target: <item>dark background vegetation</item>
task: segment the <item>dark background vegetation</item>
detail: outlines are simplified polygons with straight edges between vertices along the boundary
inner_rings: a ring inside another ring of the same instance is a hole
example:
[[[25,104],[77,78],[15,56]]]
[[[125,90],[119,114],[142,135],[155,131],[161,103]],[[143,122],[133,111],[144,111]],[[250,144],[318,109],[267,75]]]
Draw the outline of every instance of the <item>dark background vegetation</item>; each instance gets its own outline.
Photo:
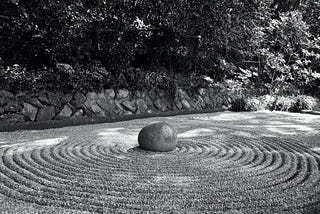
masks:
[[[203,75],[211,77],[214,82],[222,83],[229,87],[255,87],[268,89],[270,94],[281,93],[309,93],[317,96],[320,70],[320,19],[320,2],[312,0],[224,0],[217,1],[209,0],[200,1],[170,0],[98,0],[94,1],[82,0],[2,0],[0,4],[0,88],[15,92],[22,90],[38,90],[44,88],[50,90],[92,90],[106,88],[146,89],[155,87],[170,89],[177,87],[204,85]]]

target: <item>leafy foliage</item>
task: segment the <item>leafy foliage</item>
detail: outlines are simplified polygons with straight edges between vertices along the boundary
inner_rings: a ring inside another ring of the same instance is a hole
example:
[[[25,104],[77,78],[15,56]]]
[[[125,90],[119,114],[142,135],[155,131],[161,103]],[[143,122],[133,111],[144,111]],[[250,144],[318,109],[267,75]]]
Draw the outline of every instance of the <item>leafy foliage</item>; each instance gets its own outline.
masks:
[[[312,110],[317,104],[317,103],[316,99],[310,96],[300,95],[295,98],[295,101],[294,110],[300,112],[302,110]]]
[[[270,90],[271,94],[275,93],[282,89],[287,85],[292,84],[299,87],[302,87],[308,84],[313,78],[314,72],[312,68],[312,62],[320,59],[320,55],[313,50],[320,51],[319,39],[313,38],[312,37],[308,30],[308,25],[303,20],[302,13],[295,11],[293,12],[282,13],[279,20],[273,19],[264,27],[258,27],[253,38],[253,43],[256,48],[255,52],[259,60],[258,80],[266,83],[266,85]]]
[[[239,112],[242,111],[253,111],[264,110],[266,109],[264,105],[263,107],[261,101],[259,98],[252,97],[246,98],[242,97],[238,97],[231,102],[231,106],[230,110],[233,111]]]
[[[270,106],[272,106],[271,110],[282,111],[289,111],[294,112],[296,111],[294,106],[295,106],[296,101],[294,97],[287,96],[279,96],[281,97],[276,97],[273,104]]]
[[[232,101],[230,110],[235,111],[247,111],[268,110],[296,112],[300,112],[303,110],[313,110],[317,105],[317,101],[314,97],[304,95],[292,96],[277,96],[263,95],[265,96],[247,98],[239,97]]]
[[[230,110],[232,111],[236,111],[238,112],[243,111],[247,111],[246,106],[246,99],[242,97],[240,97],[235,99],[231,102],[231,106]]]
[[[138,0],[134,1],[103,0],[91,1],[83,0],[67,1],[8,0],[0,2],[0,8],[4,8],[0,13],[0,63],[3,67],[1,75],[9,78],[14,82],[18,81],[12,65],[20,64],[20,81],[33,80],[26,85],[21,84],[21,89],[40,84],[44,87],[52,81],[60,81],[63,88],[129,87],[138,88],[150,79],[154,80],[151,85],[168,88],[173,87],[181,76],[186,80],[196,85],[196,78],[204,74],[212,78],[215,82],[230,79],[237,80],[242,87],[256,86],[269,88],[271,93],[278,93],[288,87],[303,89],[310,87],[318,77],[320,55],[319,36],[319,12],[320,4],[316,1],[285,1],[271,0],[263,1],[231,0],[213,1],[209,0],[199,1]],[[57,62],[69,63],[75,68],[73,73],[56,71]]]

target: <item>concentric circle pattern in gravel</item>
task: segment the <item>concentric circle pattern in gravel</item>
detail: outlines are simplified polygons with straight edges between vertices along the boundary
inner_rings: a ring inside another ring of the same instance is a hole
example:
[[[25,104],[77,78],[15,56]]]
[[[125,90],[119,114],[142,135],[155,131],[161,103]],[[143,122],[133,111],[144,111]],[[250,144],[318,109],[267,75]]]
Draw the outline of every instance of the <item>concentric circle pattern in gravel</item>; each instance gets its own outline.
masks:
[[[41,205],[98,213],[287,213],[317,213],[320,209],[320,153],[310,150],[299,140],[271,137],[248,137],[215,133],[207,134],[201,136],[180,138],[177,148],[173,151],[166,153],[147,152],[137,147],[129,147],[120,143],[104,143],[86,138],[80,139],[70,137],[57,144],[47,146],[25,147],[20,146],[0,147],[0,194],[19,201]]]

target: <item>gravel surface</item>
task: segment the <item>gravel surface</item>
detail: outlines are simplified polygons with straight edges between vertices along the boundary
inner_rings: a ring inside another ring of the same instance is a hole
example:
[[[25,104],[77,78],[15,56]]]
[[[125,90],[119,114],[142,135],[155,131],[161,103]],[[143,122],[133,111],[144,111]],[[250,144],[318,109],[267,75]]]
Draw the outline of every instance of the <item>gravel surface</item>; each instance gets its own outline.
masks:
[[[122,122],[78,126],[55,129],[8,132],[0,132],[0,213],[214,213],[300,213],[307,214],[320,213],[320,115],[267,112],[233,113],[229,112],[142,119]],[[178,145],[175,150],[165,153],[147,152],[138,147],[137,137],[140,130],[148,124],[162,121],[167,122],[178,130]]]

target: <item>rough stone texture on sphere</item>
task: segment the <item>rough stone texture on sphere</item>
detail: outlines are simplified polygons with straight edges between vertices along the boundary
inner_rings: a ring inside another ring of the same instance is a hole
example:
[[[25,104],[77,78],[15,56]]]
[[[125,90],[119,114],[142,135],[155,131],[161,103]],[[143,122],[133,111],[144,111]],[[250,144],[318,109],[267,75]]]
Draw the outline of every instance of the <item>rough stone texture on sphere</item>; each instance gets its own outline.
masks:
[[[146,150],[160,152],[165,152],[173,150],[176,147],[177,143],[177,133],[175,129],[168,124],[163,122],[161,123],[155,123],[147,126],[142,129],[139,134],[138,137],[139,146],[143,149]]]

